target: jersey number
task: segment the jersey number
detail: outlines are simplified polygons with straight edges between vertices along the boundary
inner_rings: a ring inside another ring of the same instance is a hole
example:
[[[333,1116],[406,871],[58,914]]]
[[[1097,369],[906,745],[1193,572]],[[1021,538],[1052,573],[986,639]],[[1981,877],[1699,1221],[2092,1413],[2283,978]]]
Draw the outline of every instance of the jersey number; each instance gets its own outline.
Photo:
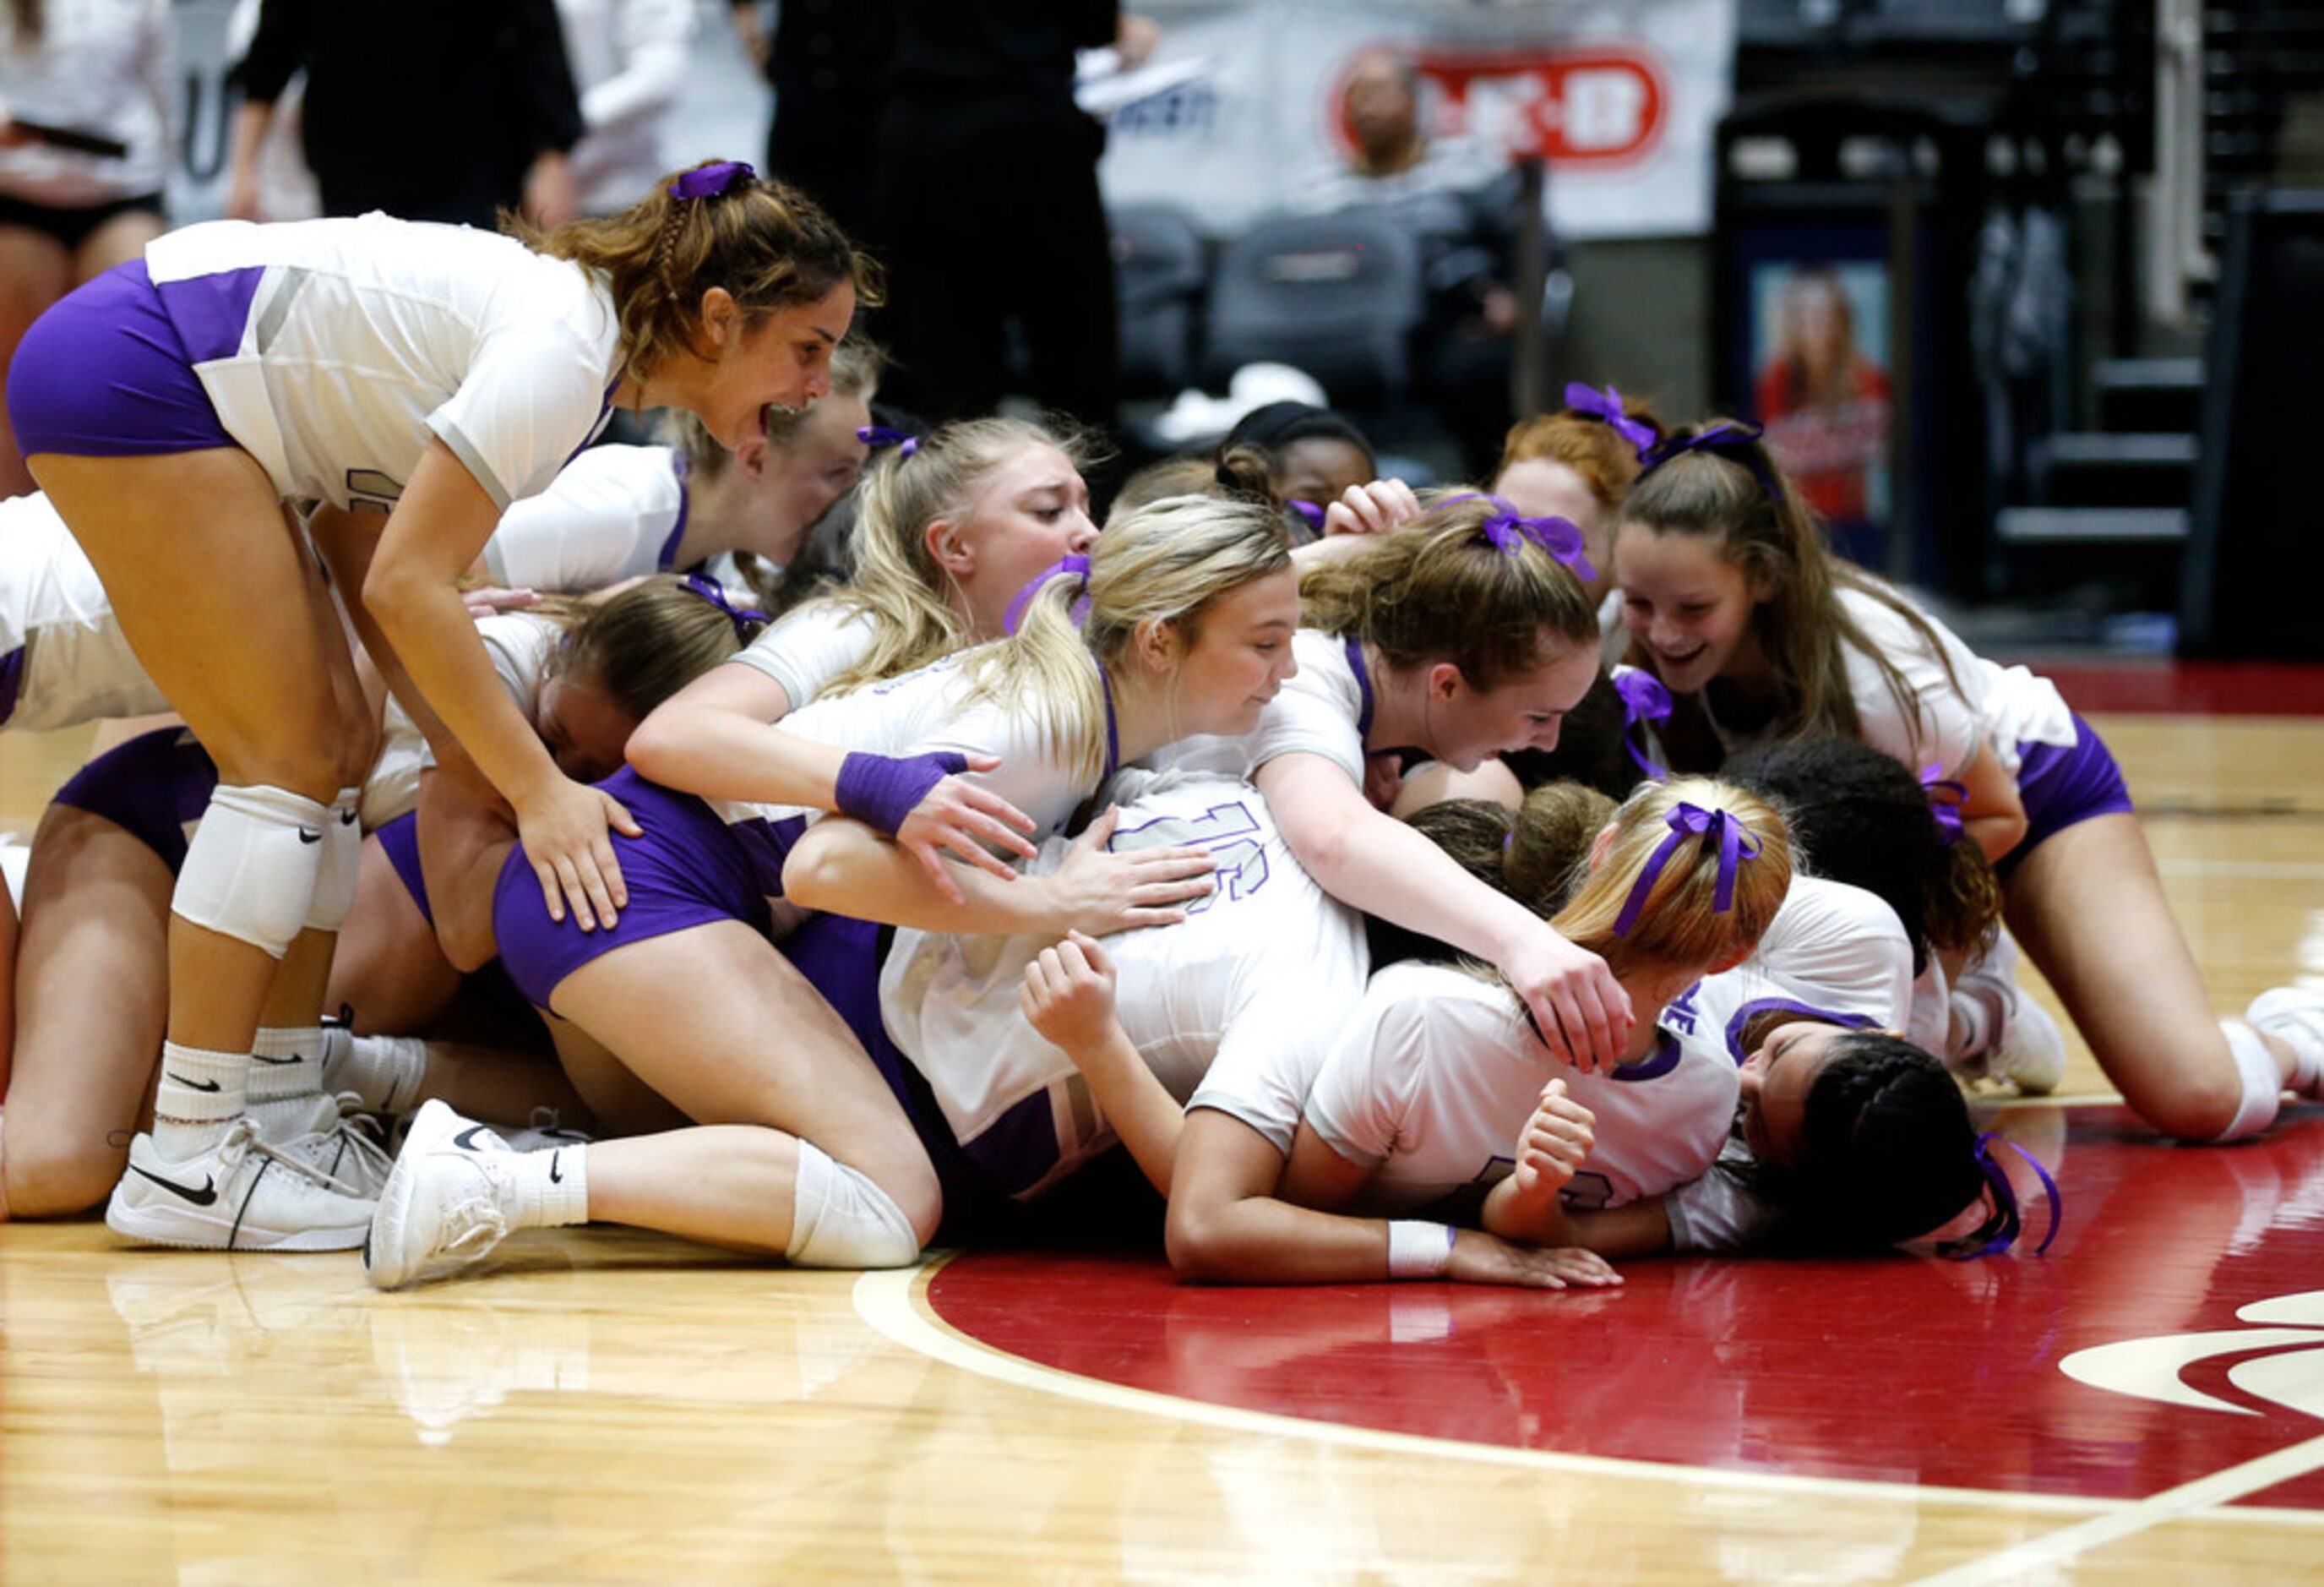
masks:
[[[1216,891],[1186,906],[1187,914],[1200,913],[1220,900],[1239,900],[1254,894],[1268,879],[1268,865],[1259,823],[1240,800],[1212,807],[1201,818],[1167,817],[1115,833],[1108,846],[1111,851],[1176,845],[1199,845],[1211,851],[1216,865]]]

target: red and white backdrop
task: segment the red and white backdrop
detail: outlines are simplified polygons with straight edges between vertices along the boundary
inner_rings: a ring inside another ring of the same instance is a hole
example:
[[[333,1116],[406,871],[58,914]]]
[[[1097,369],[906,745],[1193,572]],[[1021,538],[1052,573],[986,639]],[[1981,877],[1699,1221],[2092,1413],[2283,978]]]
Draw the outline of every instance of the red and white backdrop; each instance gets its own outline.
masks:
[[[1549,161],[1548,209],[1557,230],[1571,239],[1692,235],[1711,229],[1713,130],[1729,101],[1735,33],[1734,0],[1541,0],[1489,5],[1349,0],[1287,0],[1210,4],[1154,5],[1164,36],[1152,67],[1203,61],[1203,74],[1114,114],[1101,176],[1110,202],[1177,202],[1221,235],[1286,204],[1345,149],[1341,86],[1350,61],[1367,46],[1390,45],[1421,72],[1425,124],[1437,134],[1465,134],[1492,147],[1544,152]]]

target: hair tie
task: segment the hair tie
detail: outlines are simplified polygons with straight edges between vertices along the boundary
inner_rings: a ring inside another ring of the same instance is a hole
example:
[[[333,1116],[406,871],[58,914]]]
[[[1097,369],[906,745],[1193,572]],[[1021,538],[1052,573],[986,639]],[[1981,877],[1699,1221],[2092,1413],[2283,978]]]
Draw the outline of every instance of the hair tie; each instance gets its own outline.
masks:
[[[867,425],[857,429],[855,435],[859,441],[874,449],[889,445],[897,445],[899,460],[908,458],[915,455],[920,446],[918,438],[906,431],[876,425]]]
[[[685,203],[716,197],[728,192],[736,181],[755,179],[755,169],[746,161],[724,161],[710,163],[680,174],[666,190],[674,198]]]
[[[1580,529],[1566,519],[1552,515],[1531,518],[1523,516],[1506,498],[1472,492],[1442,501],[1440,508],[1471,501],[1487,501],[1495,510],[1480,527],[1487,540],[1506,556],[1519,556],[1526,542],[1530,542],[1588,582],[1598,577],[1584,552],[1585,540]]]
[[[1634,762],[1648,779],[1658,782],[1667,780],[1668,770],[1651,761],[1630,735],[1644,724],[1667,723],[1674,711],[1674,698],[1661,680],[1644,669],[1624,667],[1613,672],[1613,687],[1624,704],[1623,745]]]
[[[1919,780],[1930,804],[1931,814],[1938,828],[1941,844],[1949,847],[1959,840],[1963,833],[1963,807],[1968,796],[1965,785],[1960,781],[1941,778],[1941,762],[1932,762],[1920,770]]]
[[[687,575],[683,580],[684,587],[699,596],[726,615],[733,624],[738,640],[744,638],[744,628],[750,623],[764,624],[770,621],[768,613],[752,608],[739,608],[734,605],[721,586],[714,580],[696,575]]]
[[[1085,591],[1091,565],[1087,555],[1069,554],[1038,573],[1012,597],[1004,614],[1004,632],[1012,635],[1016,633],[1027,609],[1037,595],[1052,579],[1061,576],[1079,577]],[[1073,621],[1078,625],[1086,615],[1088,597],[1085,593],[1076,603],[1072,614]]]
[[[2044,1255],[2059,1232],[2062,1217],[2061,1197],[2057,1183],[2037,1158],[1996,1130],[1978,1137],[1974,1158],[1995,1200],[1996,1213],[1985,1226],[1961,1242],[1983,1239],[1978,1248],[1953,1252],[1960,1259],[1973,1259],[2007,1250],[2022,1232],[2023,1220],[2019,1203],[2008,1176],[1991,1152],[1990,1144],[1999,1139],[2033,1167],[2044,1189],[2050,1209],[2046,1231],[2034,1255]]]
[[[1288,499],[1283,503],[1286,508],[1305,522],[1310,529],[1320,532],[1323,528],[1326,518],[1325,509],[1314,502],[1302,499]]]
[[[1563,397],[1569,411],[1603,421],[1641,453],[1659,439],[1658,431],[1649,424],[1627,417],[1619,392],[1609,385],[1601,392],[1578,382],[1567,384]]]
[[[1700,450],[1748,468],[1771,503],[1781,503],[1784,498],[1781,485],[1769,467],[1759,443],[1764,433],[1762,426],[1748,421],[1720,420],[1689,437],[1665,438],[1640,448],[1641,478],[1680,455]]]
[[[1713,906],[1714,913],[1727,913],[1733,908],[1735,886],[1740,863],[1761,853],[1761,843],[1741,820],[1724,809],[1709,810],[1683,800],[1667,812],[1664,819],[1670,832],[1647,860],[1612,928],[1616,937],[1626,937],[1637,920],[1657,878],[1680,844],[1691,836],[1709,836],[1717,841],[1719,853]]]

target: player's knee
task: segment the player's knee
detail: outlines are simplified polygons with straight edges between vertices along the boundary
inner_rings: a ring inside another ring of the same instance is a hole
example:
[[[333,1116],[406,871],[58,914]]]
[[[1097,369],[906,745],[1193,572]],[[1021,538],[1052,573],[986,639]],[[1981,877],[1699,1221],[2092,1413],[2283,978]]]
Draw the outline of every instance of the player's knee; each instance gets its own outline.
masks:
[[[172,899],[172,912],[193,924],[258,947],[279,960],[307,920],[315,897],[327,835],[336,820],[327,805],[278,787],[221,785],[214,791],[199,827],[189,843]]]
[[[803,1140],[798,1142],[791,1233],[785,1254],[795,1266],[844,1269],[878,1269],[908,1266],[917,1259],[927,1234],[933,1234],[934,1219],[919,1223],[881,1186]]]
[[[0,1121],[0,1193],[8,1219],[33,1219],[79,1214],[103,1204],[124,1170],[126,1145],[117,1149],[100,1140],[93,1143],[68,1139],[66,1132],[11,1126]]]

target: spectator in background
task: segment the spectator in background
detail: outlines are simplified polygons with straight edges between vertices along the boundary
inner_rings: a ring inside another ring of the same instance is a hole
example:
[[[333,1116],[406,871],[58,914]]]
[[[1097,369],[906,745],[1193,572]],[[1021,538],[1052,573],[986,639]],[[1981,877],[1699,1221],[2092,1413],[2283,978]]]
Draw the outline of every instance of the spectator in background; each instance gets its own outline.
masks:
[[[1317,175],[1294,204],[1301,211],[1319,214],[1357,208],[1386,211],[1415,236],[1421,247],[1427,292],[1425,318],[1413,351],[1421,399],[1434,406],[1461,443],[1467,472],[1480,478],[1489,469],[1509,421],[1514,334],[1522,309],[1511,287],[1517,235],[1518,178],[1511,164],[1493,152],[1466,138],[1432,138],[1423,128],[1418,76],[1410,64],[1386,48],[1369,48],[1355,54],[1344,75],[1342,111],[1352,150],[1345,164]]]
[[[168,0],[9,0],[0,7],[0,377],[26,329],[49,306],[92,277],[141,254],[145,244],[167,228],[163,205],[174,84],[175,33]],[[34,488],[11,430],[0,424],[0,497],[27,494]]]
[[[691,0],[556,0],[569,64],[578,94],[584,132],[569,156],[580,211],[592,215],[610,215],[631,205],[665,170],[660,133],[685,79],[696,17]]]
[[[304,68],[303,143],[327,215],[349,216],[377,209],[401,218],[493,227],[501,209],[519,210],[539,226],[552,226],[578,212],[568,153],[582,134],[582,118],[554,0],[264,0],[257,32],[229,79],[245,97],[234,125],[227,211],[238,218],[259,218],[258,152],[279,97],[294,73]]]
[[[254,191],[241,197],[250,217],[268,222],[311,219],[322,215],[320,197],[303,152],[305,74],[299,70],[278,93],[256,149],[250,157],[250,183]],[[239,63],[248,53],[263,10],[263,0],[237,0],[226,28],[226,60]],[[236,197],[230,189],[226,202],[233,205]]]
[[[763,0],[732,0],[731,18],[747,51],[774,90],[774,112],[766,146],[769,171],[813,196],[852,238],[869,239],[873,209],[872,151],[881,115],[893,31],[887,5],[872,0],[780,0],[771,36],[762,20]]]
[[[878,326],[896,361],[890,383],[897,401],[938,422],[991,413],[1008,388],[1011,327],[1027,359],[1021,393],[1092,426],[1111,426],[1117,403],[1117,322],[1111,235],[1095,174],[1104,133],[1074,102],[1076,51],[1117,43],[1127,60],[1152,42],[1151,27],[1125,26],[1116,0],[892,0],[895,51],[874,152],[875,203],[870,245],[889,269],[890,307]]]

